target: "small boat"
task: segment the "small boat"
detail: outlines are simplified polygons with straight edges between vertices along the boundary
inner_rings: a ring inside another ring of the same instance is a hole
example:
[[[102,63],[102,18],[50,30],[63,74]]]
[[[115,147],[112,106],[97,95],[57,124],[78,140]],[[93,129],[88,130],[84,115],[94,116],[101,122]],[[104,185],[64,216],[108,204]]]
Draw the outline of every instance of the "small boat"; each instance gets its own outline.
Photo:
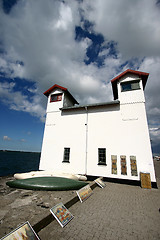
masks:
[[[9,187],[22,189],[35,190],[55,191],[70,190],[77,190],[87,185],[88,183],[76,180],[60,177],[37,177],[35,178],[21,179],[17,180],[9,181],[6,183]]]

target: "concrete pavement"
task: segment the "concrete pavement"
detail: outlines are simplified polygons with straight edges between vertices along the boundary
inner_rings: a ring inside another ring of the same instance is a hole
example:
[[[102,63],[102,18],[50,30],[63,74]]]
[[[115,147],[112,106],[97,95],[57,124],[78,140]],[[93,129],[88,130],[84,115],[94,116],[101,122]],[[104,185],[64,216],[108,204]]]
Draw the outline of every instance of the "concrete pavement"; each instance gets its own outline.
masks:
[[[73,239],[94,240],[100,239],[103,240],[116,240],[120,239],[133,240],[139,239],[152,240],[156,240],[160,239],[160,214],[159,210],[160,206],[160,189],[143,189],[138,186],[132,186],[106,182],[106,187],[102,189],[98,187],[93,190],[93,195],[89,197],[86,201],[82,203],[78,202],[72,206],[69,210],[74,215],[74,219],[63,228],[55,220],[45,228],[38,233],[41,239],[49,240],[53,239],[60,240],[64,239],[69,240]]]
[[[93,191],[93,195],[84,202],[80,203],[75,192],[76,191],[35,191],[19,189],[12,189],[6,186],[6,181],[13,180],[13,177],[0,177],[0,238],[4,236],[16,228],[24,222],[29,221],[33,227],[34,226],[42,240],[80,239],[99,239],[115,240],[119,239],[160,240],[160,214],[159,210],[160,206],[160,161],[154,161],[155,166],[157,181],[159,189],[143,189],[139,186],[135,186],[106,182],[106,187],[103,189],[96,187]],[[63,228],[58,224],[56,220],[52,221],[54,217],[48,219],[51,223],[40,231],[41,227],[39,223],[45,219],[50,213],[49,209],[59,202],[66,204],[70,211],[74,216],[74,218],[68,225]]]

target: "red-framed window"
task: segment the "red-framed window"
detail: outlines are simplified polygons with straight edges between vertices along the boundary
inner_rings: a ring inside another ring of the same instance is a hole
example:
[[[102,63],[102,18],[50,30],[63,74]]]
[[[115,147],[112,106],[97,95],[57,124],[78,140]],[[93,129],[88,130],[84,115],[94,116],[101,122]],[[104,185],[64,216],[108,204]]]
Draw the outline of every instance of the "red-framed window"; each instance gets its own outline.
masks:
[[[50,97],[50,102],[55,102],[63,100],[62,99],[62,93],[60,94],[52,94]]]

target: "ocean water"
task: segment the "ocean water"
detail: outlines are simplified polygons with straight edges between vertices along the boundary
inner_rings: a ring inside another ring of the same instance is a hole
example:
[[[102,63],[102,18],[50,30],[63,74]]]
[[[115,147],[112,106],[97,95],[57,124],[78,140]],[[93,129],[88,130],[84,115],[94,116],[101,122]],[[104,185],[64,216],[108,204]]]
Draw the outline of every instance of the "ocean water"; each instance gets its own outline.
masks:
[[[0,176],[4,176],[11,175],[17,173],[19,173],[31,171],[35,171],[39,169],[40,155],[40,153],[34,152],[27,152],[9,151],[0,151]]]

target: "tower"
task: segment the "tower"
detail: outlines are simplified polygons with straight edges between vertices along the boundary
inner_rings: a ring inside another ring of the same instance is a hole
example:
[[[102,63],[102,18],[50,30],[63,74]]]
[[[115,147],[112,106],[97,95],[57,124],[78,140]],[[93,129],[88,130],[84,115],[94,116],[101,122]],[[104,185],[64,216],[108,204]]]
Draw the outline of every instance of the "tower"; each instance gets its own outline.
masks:
[[[55,160],[55,159],[59,159],[62,151],[61,148],[61,140],[63,137],[62,133],[61,118],[61,108],[73,106],[78,103],[75,99],[66,88],[63,87],[56,84],[49,88],[46,92],[45,90],[44,95],[48,98],[47,102],[46,119],[44,133],[42,145],[41,155],[40,166],[39,165],[40,170],[55,170],[55,167],[53,163]]]
[[[120,143],[121,149],[126,148],[126,153],[135,155],[137,159],[137,166],[139,172],[150,172],[152,181],[156,181],[155,178],[154,168],[151,147],[147,118],[146,113],[144,91],[145,88],[149,74],[149,73],[131,70],[130,68],[122,73],[111,80],[114,98],[116,100],[117,98],[120,102],[120,106],[121,124],[118,126],[123,130],[119,132],[121,136],[120,138],[122,142]]]

